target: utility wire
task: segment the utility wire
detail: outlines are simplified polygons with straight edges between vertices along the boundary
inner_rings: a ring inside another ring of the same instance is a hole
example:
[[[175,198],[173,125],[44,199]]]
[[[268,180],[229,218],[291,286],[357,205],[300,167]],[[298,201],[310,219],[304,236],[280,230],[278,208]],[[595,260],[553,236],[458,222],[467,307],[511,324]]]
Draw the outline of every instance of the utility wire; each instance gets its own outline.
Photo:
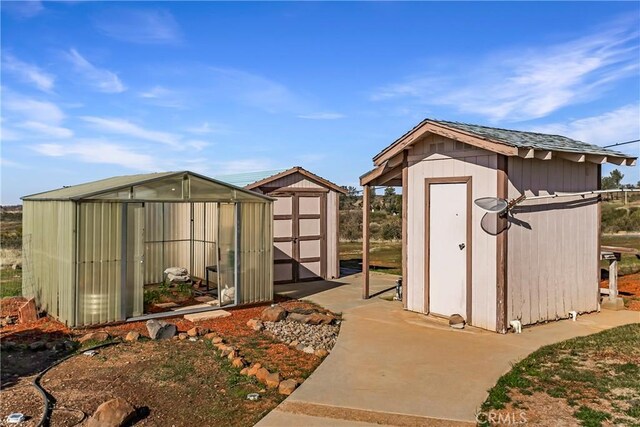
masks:
[[[640,139],[636,139],[636,140],[627,141],[614,144],[605,146],[602,147],[604,148],[608,148],[616,146],[629,144],[637,142],[640,142]]]

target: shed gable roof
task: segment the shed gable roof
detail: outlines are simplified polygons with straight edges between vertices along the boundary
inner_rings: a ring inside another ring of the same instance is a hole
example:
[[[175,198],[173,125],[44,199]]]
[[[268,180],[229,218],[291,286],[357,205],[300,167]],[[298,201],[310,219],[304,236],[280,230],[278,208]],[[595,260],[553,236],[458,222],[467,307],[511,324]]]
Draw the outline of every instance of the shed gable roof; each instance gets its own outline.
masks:
[[[425,119],[412,129],[372,158],[377,166],[401,150],[415,143],[423,133],[429,132],[441,135],[505,155],[513,156],[520,155],[520,150],[536,150],[588,155],[609,156],[613,158],[627,160],[632,164],[637,159],[623,153],[572,139],[564,136],[490,127],[457,122],[429,119]]]
[[[289,169],[277,171],[272,171],[254,172],[243,174],[220,176],[217,179],[238,185],[242,185],[246,188],[252,190],[293,174],[298,173],[319,184],[342,194],[346,194],[346,190],[338,185],[319,176],[299,166],[296,166]],[[249,178],[254,180],[246,182]]]
[[[76,185],[68,186],[58,189],[30,195],[22,197],[22,200],[79,200],[104,194],[139,185],[160,181],[167,178],[187,175],[207,181],[212,185],[216,185],[239,191],[242,193],[244,198],[249,198],[271,200],[273,199],[231,184],[213,179],[190,171],[174,171],[172,172],[164,172],[118,176]]]

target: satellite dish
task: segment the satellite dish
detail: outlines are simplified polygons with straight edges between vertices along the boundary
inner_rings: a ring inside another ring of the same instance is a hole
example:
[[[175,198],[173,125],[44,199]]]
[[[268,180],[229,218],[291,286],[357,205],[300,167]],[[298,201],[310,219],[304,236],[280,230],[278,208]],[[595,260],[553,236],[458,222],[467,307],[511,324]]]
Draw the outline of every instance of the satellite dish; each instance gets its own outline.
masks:
[[[482,197],[484,198],[479,198],[474,201],[475,204],[482,209],[490,213],[501,213],[505,211],[509,206],[508,202],[504,199],[499,198],[495,197]]]

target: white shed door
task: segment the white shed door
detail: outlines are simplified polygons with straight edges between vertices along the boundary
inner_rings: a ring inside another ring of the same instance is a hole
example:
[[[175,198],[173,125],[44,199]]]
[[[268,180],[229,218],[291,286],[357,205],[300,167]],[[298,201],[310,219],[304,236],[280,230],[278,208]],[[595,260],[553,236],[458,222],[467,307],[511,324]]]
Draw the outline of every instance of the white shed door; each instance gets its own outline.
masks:
[[[455,314],[459,314],[466,318],[467,308],[466,302],[467,254],[467,185],[463,183],[450,184],[430,184],[429,195],[429,302],[429,312],[436,314],[448,316]]]

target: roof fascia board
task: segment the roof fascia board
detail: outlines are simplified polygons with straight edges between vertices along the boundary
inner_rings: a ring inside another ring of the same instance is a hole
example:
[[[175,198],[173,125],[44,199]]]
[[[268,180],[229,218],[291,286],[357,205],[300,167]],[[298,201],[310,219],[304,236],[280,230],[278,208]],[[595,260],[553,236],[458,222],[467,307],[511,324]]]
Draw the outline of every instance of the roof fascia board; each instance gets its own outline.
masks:
[[[518,156],[518,148],[484,138],[439,124],[427,120],[412,131],[405,135],[374,158],[374,164],[378,165],[396,155],[403,150],[416,142],[422,137],[428,133],[436,134],[450,139],[459,141],[482,149],[509,156]]]
[[[297,166],[274,175],[255,182],[246,186],[246,188],[251,190],[265,185],[269,183],[293,174],[297,172],[321,185],[326,186],[337,192],[343,194],[347,194],[347,191],[343,188],[327,180],[308,171],[301,167]]]

